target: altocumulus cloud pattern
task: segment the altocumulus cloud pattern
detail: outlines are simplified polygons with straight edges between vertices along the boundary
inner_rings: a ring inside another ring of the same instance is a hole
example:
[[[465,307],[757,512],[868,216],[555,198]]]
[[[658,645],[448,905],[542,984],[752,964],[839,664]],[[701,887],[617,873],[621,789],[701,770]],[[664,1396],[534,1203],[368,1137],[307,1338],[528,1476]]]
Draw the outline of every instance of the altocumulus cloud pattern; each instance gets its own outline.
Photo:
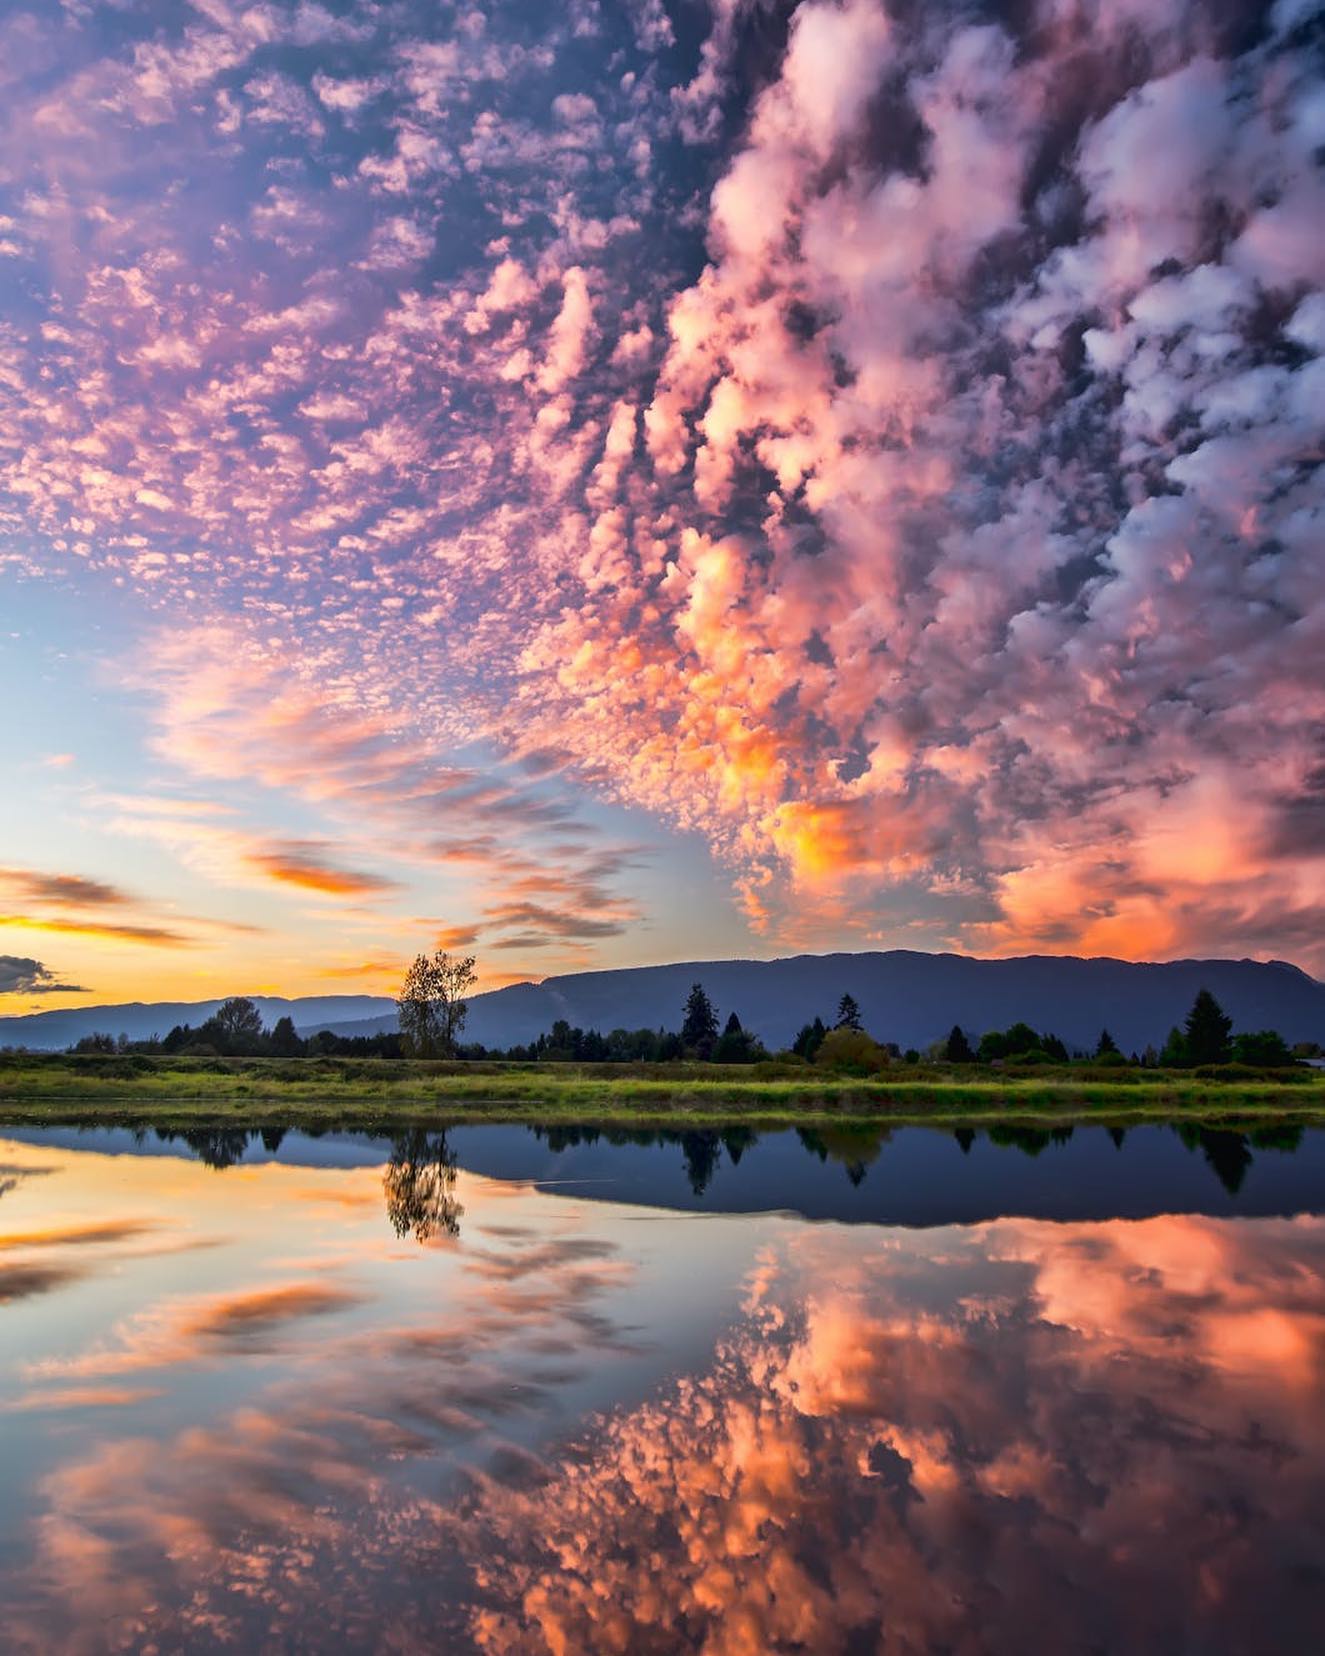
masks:
[[[414,854],[471,865],[489,893],[474,932],[516,946],[610,935],[633,913],[618,887],[627,854],[575,828],[575,800],[615,799],[704,838],[769,945],[844,938],[1136,954],[1273,951],[1325,968],[1325,531],[1320,460],[1325,412],[1321,30],[1312,0],[1028,0],[1000,5],[898,0],[569,0],[559,3],[68,3],[11,9],[1,25],[0,245],[9,297],[0,329],[0,559],[42,581],[119,583],[146,618],[133,669],[172,754],[204,776],[256,775],[311,799],[350,798]],[[249,845],[184,813],[140,812],[136,826],[320,892],[385,887],[307,843]],[[555,879],[522,858],[513,836],[538,831],[558,847]],[[448,762],[478,745],[494,757],[481,773]]]

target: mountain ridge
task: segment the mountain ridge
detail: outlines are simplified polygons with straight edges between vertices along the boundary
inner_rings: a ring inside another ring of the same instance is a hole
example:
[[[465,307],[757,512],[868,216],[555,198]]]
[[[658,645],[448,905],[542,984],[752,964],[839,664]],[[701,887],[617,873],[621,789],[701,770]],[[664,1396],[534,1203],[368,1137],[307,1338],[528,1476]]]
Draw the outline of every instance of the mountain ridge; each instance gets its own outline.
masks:
[[[1165,962],[1129,962],[1106,956],[1029,955],[999,958],[895,950],[753,959],[697,960],[561,974],[472,996],[464,1037],[491,1046],[526,1044],[559,1018],[588,1029],[679,1027],[684,997],[693,981],[702,981],[723,1018],[732,1011],[773,1049],[789,1044],[799,1026],[817,1015],[830,1022],[842,992],[857,998],[867,1028],[881,1038],[921,1049],[959,1023],[973,1035],[1020,1020],[1059,1035],[1071,1046],[1091,1046],[1104,1025],[1127,1051],[1161,1043],[1171,1026],[1182,1021],[1198,988],[1210,987],[1240,1029],[1277,1028],[1289,1041],[1325,1039],[1325,986],[1290,962],[1192,958]],[[180,1022],[201,1023],[222,1002],[220,997],[200,1002],[120,1003],[0,1018],[0,1045],[24,1044],[39,1050],[57,1050],[96,1030],[143,1040]],[[288,1014],[305,1035],[325,1027],[349,1035],[395,1028],[394,1001],[384,996],[253,997],[267,1023]]]

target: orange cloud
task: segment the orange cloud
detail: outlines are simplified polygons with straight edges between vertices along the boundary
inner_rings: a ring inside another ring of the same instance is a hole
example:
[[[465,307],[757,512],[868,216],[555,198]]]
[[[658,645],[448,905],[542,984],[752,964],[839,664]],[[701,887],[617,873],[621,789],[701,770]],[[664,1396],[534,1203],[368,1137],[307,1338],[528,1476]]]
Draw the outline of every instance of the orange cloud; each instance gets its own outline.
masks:
[[[126,892],[108,883],[75,875],[45,873],[37,870],[10,867],[0,869],[0,887],[6,888],[20,899],[62,907],[80,907],[123,906],[133,901]]]
[[[327,966],[322,967],[322,976],[335,979],[380,979],[388,977],[400,978],[404,963],[401,957],[384,957],[351,965]]]
[[[160,1228],[155,1220],[124,1219],[80,1224],[54,1224],[38,1230],[0,1233],[0,1251],[41,1247],[92,1246],[136,1238]]]
[[[159,926],[103,923],[94,921],[0,914],[0,925],[36,931],[164,947],[183,947],[195,944],[197,939],[171,929]]]
[[[88,1386],[50,1389],[24,1394],[0,1406],[9,1412],[29,1412],[108,1407],[128,1407],[163,1396],[161,1388],[143,1387]]]
[[[310,841],[281,841],[261,850],[250,851],[245,858],[247,864],[279,882],[329,895],[363,897],[379,896],[400,889],[398,883],[380,876],[346,869],[326,860],[324,844]]]
[[[118,1327],[116,1344],[74,1357],[44,1359],[27,1364],[26,1372],[34,1378],[111,1376],[139,1370],[204,1361],[227,1349],[265,1349],[279,1333],[302,1319],[335,1313],[359,1302],[360,1294],[338,1284],[307,1281],[169,1302]]]
[[[435,947],[444,950],[455,950],[468,947],[476,943],[479,934],[477,928],[468,926],[453,926],[441,928],[435,935]]]
[[[81,1278],[85,1273],[84,1267],[76,1263],[7,1262],[0,1264],[0,1303],[31,1297],[53,1291]]]

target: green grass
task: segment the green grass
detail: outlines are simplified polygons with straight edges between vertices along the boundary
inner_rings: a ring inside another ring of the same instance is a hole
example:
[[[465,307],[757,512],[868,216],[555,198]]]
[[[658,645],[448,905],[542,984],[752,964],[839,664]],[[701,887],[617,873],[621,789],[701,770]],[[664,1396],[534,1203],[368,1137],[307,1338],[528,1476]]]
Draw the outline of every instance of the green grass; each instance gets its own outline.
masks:
[[[10,1125],[50,1123],[185,1126],[205,1123],[384,1127],[431,1120],[582,1121],[652,1124],[740,1121],[763,1125],[797,1125],[826,1120],[979,1122],[1021,1120],[1123,1124],[1147,1119],[1257,1122],[1272,1118],[1325,1123],[1325,1077],[1309,1071],[1149,1071],[1070,1066],[997,1071],[900,1064],[879,1077],[835,1076],[791,1065],[600,1065],[395,1062],[367,1059],[218,1059],[123,1055],[0,1055],[0,1121]]]

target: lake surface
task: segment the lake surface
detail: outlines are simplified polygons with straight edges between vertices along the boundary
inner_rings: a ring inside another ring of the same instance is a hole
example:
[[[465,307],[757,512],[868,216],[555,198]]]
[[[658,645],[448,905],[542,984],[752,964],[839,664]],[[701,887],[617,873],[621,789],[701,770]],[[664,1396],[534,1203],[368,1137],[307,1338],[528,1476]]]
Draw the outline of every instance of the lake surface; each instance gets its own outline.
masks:
[[[611,1133],[476,1126],[377,1140],[349,1135],[0,1130],[0,1641],[4,1651],[694,1652],[724,1656],[779,1652],[1298,1652],[1325,1648],[1325,1133],[1021,1132]]]

